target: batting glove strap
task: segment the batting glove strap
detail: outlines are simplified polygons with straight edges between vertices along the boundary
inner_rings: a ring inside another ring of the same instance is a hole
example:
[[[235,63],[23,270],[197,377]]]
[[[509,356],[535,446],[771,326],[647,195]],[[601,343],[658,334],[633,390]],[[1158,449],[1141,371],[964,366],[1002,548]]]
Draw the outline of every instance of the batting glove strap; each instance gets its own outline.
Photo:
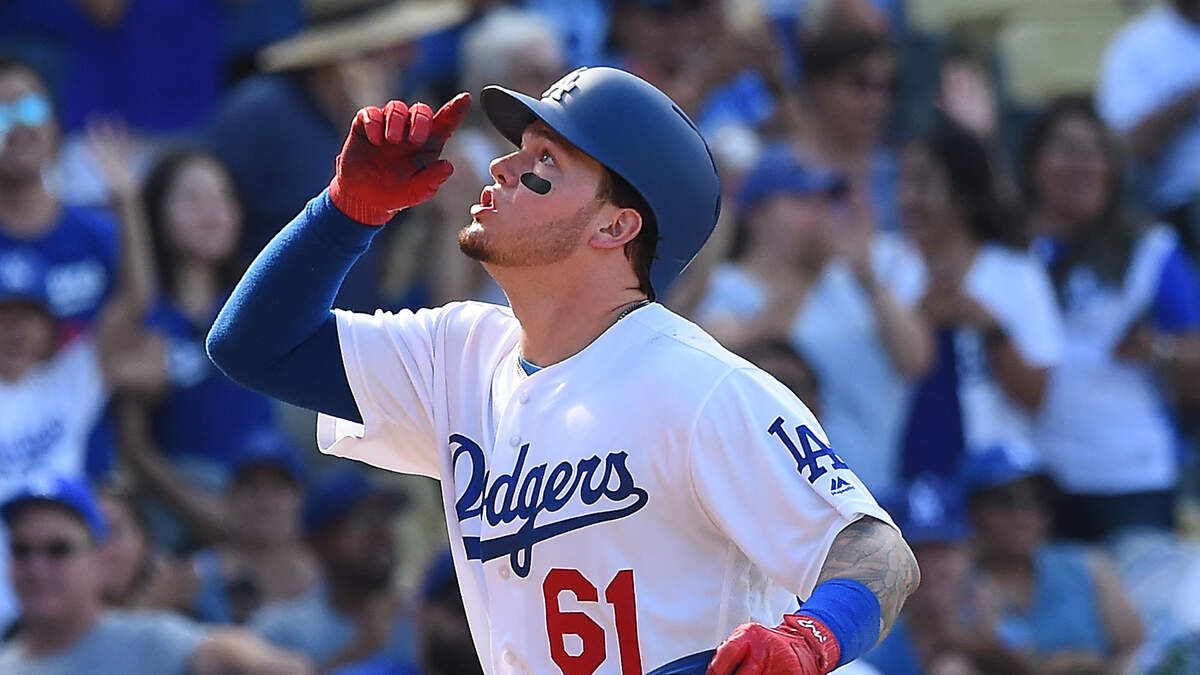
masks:
[[[810,653],[817,655],[816,673],[823,675],[832,671],[839,665],[841,654],[841,648],[834,634],[823,622],[816,618],[802,614],[785,615],[783,622],[776,630],[789,632],[804,644]]]

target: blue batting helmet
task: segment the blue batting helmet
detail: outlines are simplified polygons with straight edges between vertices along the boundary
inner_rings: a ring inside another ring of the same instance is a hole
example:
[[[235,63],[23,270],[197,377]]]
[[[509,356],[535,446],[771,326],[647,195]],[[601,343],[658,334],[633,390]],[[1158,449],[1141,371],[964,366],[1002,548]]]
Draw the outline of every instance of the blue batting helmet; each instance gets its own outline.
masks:
[[[650,273],[654,293],[661,295],[697,254],[715,227],[720,208],[719,174],[710,150],[695,125],[669,97],[649,83],[625,71],[608,67],[578,68],[555,83],[538,99],[495,85],[484,87],[481,96],[482,106],[492,124],[509,140],[519,147],[524,129],[538,118],[564,138],[629,183],[648,203],[657,223],[659,239]]]

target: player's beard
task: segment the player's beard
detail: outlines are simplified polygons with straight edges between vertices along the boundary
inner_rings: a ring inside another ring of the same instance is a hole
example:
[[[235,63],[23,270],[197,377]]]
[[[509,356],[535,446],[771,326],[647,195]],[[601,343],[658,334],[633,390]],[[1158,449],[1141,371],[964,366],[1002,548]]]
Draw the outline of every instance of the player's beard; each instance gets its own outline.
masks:
[[[458,237],[459,248],[465,255],[483,263],[500,267],[532,267],[553,264],[566,259],[578,245],[583,232],[602,205],[598,199],[583,205],[570,217],[556,221],[551,221],[540,227],[526,229],[517,236],[497,241],[496,230],[489,232],[486,228],[469,225],[460,230]]]

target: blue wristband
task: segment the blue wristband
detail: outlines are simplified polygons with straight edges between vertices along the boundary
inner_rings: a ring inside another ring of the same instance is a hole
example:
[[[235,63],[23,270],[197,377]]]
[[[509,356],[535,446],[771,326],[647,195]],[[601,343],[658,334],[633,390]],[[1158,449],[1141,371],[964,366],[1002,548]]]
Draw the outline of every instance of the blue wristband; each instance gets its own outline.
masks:
[[[839,667],[856,659],[874,647],[880,634],[881,608],[877,596],[862,583],[851,579],[837,578],[826,581],[816,587],[807,601],[802,604],[797,614],[810,616],[822,622],[833,634],[840,648]]]

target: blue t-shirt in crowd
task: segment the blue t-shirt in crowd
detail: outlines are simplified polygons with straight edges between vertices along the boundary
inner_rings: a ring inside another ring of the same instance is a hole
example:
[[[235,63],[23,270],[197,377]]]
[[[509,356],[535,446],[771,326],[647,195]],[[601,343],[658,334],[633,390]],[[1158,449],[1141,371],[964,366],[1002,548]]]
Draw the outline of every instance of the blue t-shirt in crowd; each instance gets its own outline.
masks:
[[[47,290],[52,312],[64,323],[62,327],[69,338],[90,327],[100,308],[109,297],[117,276],[119,237],[116,221],[106,210],[64,206],[57,223],[45,233],[33,239],[18,238],[5,231],[4,224],[0,221],[0,251],[22,248],[34,251],[47,265]]]
[[[303,654],[317,664],[327,663],[353,640],[358,630],[357,623],[331,606],[326,589],[322,587],[296,599],[262,608],[250,619],[249,628],[274,645]],[[408,663],[415,653],[413,624],[401,614],[397,619],[385,645],[370,660],[382,663]]]
[[[1041,657],[1063,652],[1081,652],[1103,657],[1108,653],[1108,642],[1100,613],[1098,596],[1092,574],[1087,562],[1085,548],[1068,544],[1046,544],[1034,556],[1034,585],[1032,601],[1029,608],[1021,612],[1002,612],[996,623],[997,637],[1007,646],[1015,650],[1030,651]]]
[[[170,389],[154,415],[156,438],[163,452],[174,459],[199,459],[227,468],[235,459],[242,439],[256,429],[273,424],[272,407],[269,399],[232,381],[217,369],[207,357],[204,341],[212,320],[198,325],[164,299],[155,305],[147,317],[148,326],[167,340],[166,358]],[[225,301],[223,296],[211,311],[213,319]]]

